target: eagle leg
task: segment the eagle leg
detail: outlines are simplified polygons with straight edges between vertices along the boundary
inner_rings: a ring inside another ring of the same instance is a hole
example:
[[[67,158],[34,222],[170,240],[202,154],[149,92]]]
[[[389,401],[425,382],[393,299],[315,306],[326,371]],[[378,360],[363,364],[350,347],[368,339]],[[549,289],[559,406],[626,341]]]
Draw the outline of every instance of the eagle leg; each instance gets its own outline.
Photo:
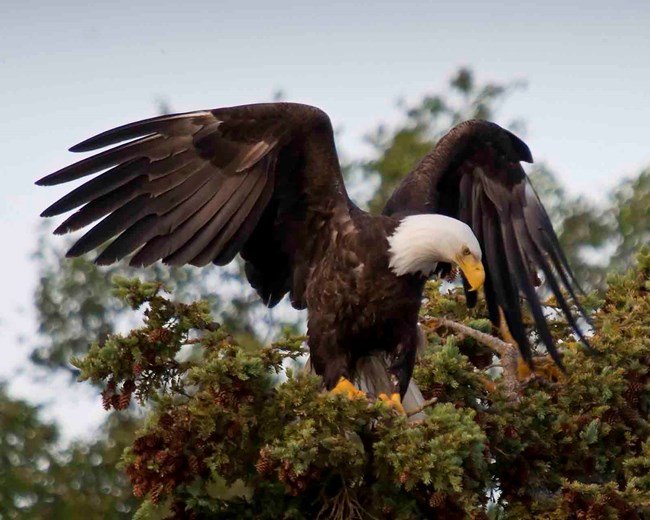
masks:
[[[332,394],[344,394],[350,399],[363,398],[367,398],[366,393],[356,388],[349,380],[344,377],[341,377],[335,387],[331,391]]]
[[[503,340],[507,343],[509,343],[517,348],[518,344],[512,336],[506,321],[505,315],[502,308],[499,305],[499,332]]]
[[[394,393],[389,397],[386,393],[382,393],[377,397],[387,405],[395,410],[402,415],[406,415],[406,412],[401,402],[400,395],[399,393]]]
[[[518,344],[513,337],[508,327],[503,309],[499,305],[499,332],[502,339],[507,343],[511,344],[514,348],[518,348]],[[519,380],[525,380],[530,377],[535,373],[524,359],[520,355],[517,360],[517,376]],[[560,372],[556,371],[551,375],[557,379],[559,376]],[[552,378],[548,377],[551,381]]]

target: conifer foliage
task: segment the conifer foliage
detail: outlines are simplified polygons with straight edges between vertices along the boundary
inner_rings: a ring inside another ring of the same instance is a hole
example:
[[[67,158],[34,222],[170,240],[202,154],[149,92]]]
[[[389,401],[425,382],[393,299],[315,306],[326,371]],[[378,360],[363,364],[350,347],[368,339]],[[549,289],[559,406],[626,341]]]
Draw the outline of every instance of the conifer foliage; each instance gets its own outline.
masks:
[[[240,346],[211,316],[205,302],[173,303],[161,285],[119,278],[115,294],[134,309],[144,308],[144,325],[125,335],[114,335],[75,362],[83,378],[104,385],[103,404],[118,409],[132,398],[151,405],[150,417],[121,462],[137,496],[143,500],[137,517],[206,518],[395,518],[644,518],[650,511],[650,252],[646,247],[629,273],[611,277],[605,298],[587,301],[593,312],[592,352],[576,341],[565,322],[553,322],[553,333],[563,352],[566,374],[558,372],[541,351],[533,374],[516,358],[516,349],[494,337],[484,308],[467,311],[461,290],[441,291],[438,283],[429,284],[421,322],[428,335],[428,346],[414,374],[427,400],[423,419],[409,420],[381,402],[360,397],[352,399],[322,391],[318,377],[306,375],[295,362],[305,353],[304,338],[291,337],[262,349]]]

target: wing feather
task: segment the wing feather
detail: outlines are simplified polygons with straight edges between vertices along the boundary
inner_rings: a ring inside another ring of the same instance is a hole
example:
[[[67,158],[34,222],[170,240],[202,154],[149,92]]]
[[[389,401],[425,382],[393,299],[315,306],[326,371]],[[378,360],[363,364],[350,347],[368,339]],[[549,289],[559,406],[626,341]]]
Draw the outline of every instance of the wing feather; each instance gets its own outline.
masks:
[[[231,205],[232,209],[227,212],[225,207],[220,230],[212,234],[215,236],[202,252],[192,259],[193,265],[204,265],[217,259],[230,240],[240,228],[250,213],[262,193],[267,182],[267,175],[265,170],[262,174],[253,177],[254,183],[247,192],[244,200],[236,201]]]
[[[306,285],[304,277],[312,257],[314,231],[306,223],[329,217],[319,206],[336,204],[350,208],[336,154],[331,124],[326,114],[315,107],[290,103],[272,103],[223,108],[156,117],[114,128],[73,146],[70,151],[82,152],[111,147],[37,180],[38,185],[53,185],[72,181],[96,174],[46,209],[41,216],[52,216],[75,210],[54,232],[61,234],[93,225],[68,251],[68,256],[77,256],[109,243],[95,261],[100,264],[110,264],[132,254],[131,265],[147,265],[159,260],[175,265],[216,263],[222,266],[246,249],[247,272],[254,273],[256,290],[264,294],[272,287],[273,297],[265,300],[274,304],[286,292]],[[311,210],[317,219],[305,218]]]
[[[540,270],[562,313],[581,339],[587,343],[577,320],[587,315],[578,298],[578,292],[582,292],[569,266],[547,214],[519,162],[533,162],[528,146],[512,133],[486,121],[468,121],[453,128],[404,180],[387,203],[384,213],[396,216],[417,213],[442,213],[462,220],[472,228],[482,248],[486,272],[485,293],[491,321],[498,325],[500,320],[500,307],[512,335],[518,344],[523,357],[530,362],[533,357],[520,306],[522,295],[529,308],[540,339],[556,362],[561,366],[561,359],[553,341],[543,304],[537,291],[539,280],[537,274]],[[469,306],[475,304],[475,294],[467,292]]]
[[[198,264],[193,261],[209,244],[227,222],[232,214],[248,195],[248,191],[255,185],[257,179],[254,175],[240,174],[233,177],[229,177],[222,188],[210,202],[210,206],[206,212],[204,224],[186,243],[173,253],[163,260],[171,265],[183,265],[187,263],[194,265],[205,265],[211,261],[209,260],[202,264]]]

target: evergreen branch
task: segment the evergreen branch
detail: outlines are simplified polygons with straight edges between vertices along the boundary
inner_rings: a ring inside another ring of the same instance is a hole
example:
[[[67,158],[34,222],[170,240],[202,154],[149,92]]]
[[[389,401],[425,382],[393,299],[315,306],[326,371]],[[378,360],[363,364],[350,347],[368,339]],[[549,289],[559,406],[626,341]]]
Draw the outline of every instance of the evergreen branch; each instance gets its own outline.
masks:
[[[500,358],[503,371],[502,373],[505,387],[505,392],[509,399],[516,402],[519,398],[520,383],[517,376],[519,355],[515,346],[489,334],[480,331],[463,324],[444,318],[430,318],[428,322],[433,323],[435,328],[442,327],[446,327],[457,332],[473,339],[493,350]]]

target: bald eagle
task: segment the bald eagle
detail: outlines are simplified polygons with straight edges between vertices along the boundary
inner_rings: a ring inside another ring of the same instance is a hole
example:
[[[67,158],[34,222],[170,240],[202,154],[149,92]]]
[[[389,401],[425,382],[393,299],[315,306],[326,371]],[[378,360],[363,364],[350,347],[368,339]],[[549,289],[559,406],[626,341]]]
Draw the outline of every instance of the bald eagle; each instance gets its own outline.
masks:
[[[396,395],[404,395],[412,375],[418,341],[418,315],[425,282],[434,273],[445,275],[454,265],[460,269],[469,306],[476,304],[477,291],[483,284],[490,318],[496,325],[504,318],[526,361],[531,359],[531,349],[522,318],[520,295],[526,299],[540,338],[554,359],[560,363],[536,289],[539,271],[569,322],[581,336],[576,320],[584,311],[573,312],[568,301],[576,300],[577,285],[545,211],[519,162],[533,162],[529,148],[517,136],[493,123],[479,120],[466,121],[453,128],[398,186],[381,215],[372,215],[355,206],[345,189],[329,117],[317,107],[291,103],[271,103],[230,107],[155,117],[109,130],[72,147],[71,152],[85,152],[116,145],[38,180],[39,186],[60,184],[101,172],[47,208],[41,216],[49,217],[76,209],[54,232],[61,235],[97,222],[66,254],[74,258],[111,241],[94,261],[102,266],[130,256],[130,265],[147,266],[159,260],[171,265],[227,265],[238,253],[244,261],[247,279],[268,307],[276,305],[288,292],[292,306],[308,310],[308,342],[313,366],[328,390],[347,390],[360,358],[378,352],[390,359],[388,370]]]

